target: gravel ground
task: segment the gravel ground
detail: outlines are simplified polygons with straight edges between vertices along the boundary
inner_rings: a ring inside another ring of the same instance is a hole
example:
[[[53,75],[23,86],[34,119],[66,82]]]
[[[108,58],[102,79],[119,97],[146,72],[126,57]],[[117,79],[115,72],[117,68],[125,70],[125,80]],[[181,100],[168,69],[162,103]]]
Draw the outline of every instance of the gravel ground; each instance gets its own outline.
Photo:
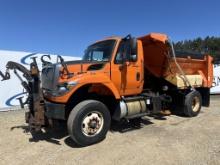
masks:
[[[131,123],[125,124],[113,123],[112,130],[108,132],[106,139],[100,143],[87,147],[80,148],[72,142],[67,133],[65,126],[60,127],[38,135],[33,138],[31,134],[27,130],[27,125],[24,124],[24,111],[0,112],[0,164],[6,165],[7,164],[19,164],[23,165],[28,164],[85,164],[93,165],[104,164],[128,164],[170,164],[168,165],[177,164],[220,164],[220,96],[213,96],[211,100],[211,106],[208,108],[203,108],[198,117],[192,118],[186,118],[179,116],[172,115],[160,119],[156,119],[149,117],[143,119],[140,126]]]

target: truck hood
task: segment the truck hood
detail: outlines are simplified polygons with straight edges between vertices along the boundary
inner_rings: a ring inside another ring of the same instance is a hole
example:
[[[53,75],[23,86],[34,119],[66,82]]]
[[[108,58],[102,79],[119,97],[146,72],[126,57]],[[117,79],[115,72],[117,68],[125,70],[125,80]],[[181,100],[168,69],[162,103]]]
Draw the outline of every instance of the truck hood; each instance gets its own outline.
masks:
[[[70,73],[74,72],[75,73],[80,73],[90,71],[100,70],[104,67],[107,62],[97,61],[91,61],[93,62],[89,61],[81,60],[78,60],[74,61],[69,61],[64,63],[66,64],[68,69],[70,72]]]
[[[46,89],[56,89],[57,84],[60,76],[64,78],[65,80],[68,76],[65,70],[63,70],[63,67],[61,63],[57,63],[55,64],[50,64],[43,67],[41,75],[42,85],[43,88]],[[100,62],[96,61],[92,62],[80,60],[76,60],[78,61],[71,61],[65,62],[65,63],[70,74],[70,75],[75,76],[79,74],[85,73],[89,71],[93,71],[102,70],[104,67],[108,62]]]

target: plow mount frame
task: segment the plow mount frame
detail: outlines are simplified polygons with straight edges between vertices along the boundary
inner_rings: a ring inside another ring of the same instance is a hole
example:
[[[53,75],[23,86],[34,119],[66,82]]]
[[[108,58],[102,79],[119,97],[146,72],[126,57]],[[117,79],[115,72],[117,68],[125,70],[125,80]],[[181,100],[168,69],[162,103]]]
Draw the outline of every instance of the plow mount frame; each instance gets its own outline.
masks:
[[[0,77],[2,77],[2,81],[8,80],[11,78],[10,74],[10,70],[13,70],[14,73],[18,78],[21,82],[21,84],[24,88],[28,94],[28,96],[27,100],[23,102],[22,98],[18,98],[21,108],[25,108],[24,107],[25,104],[29,104],[28,105],[29,112],[25,112],[25,117],[26,123],[30,124],[29,125],[30,131],[40,131],[42,127],[46,125],[47,118],[45,116],[45,103],[41,86],[40,73],[36,60],[37,57],[32,57],[33,62],[30,65],[30,70],[18,63],[10,61],[6,64],[6,71],[4,75],[0,70]],[[22,76],[21,77],[19,73],[20,72],[24,74]],[[26,80],[22,80],[24,79],[22,77],[23,76]]]

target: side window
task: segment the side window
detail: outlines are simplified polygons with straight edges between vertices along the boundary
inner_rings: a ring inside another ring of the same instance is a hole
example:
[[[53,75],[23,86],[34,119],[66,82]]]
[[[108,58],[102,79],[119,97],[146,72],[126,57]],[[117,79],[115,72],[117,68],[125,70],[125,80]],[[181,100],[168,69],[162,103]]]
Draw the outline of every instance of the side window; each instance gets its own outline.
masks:
[[[123,60],[129,61],[132,62],[136,62],[137,60],[137,49],[136,45],[131,45],[131,43],[127,41],[124,42],[122,41],[119,46],[115,59],[115,63],[118,64],[124,63],[123,62]],[[123,59],[124,57],[126,59]]]

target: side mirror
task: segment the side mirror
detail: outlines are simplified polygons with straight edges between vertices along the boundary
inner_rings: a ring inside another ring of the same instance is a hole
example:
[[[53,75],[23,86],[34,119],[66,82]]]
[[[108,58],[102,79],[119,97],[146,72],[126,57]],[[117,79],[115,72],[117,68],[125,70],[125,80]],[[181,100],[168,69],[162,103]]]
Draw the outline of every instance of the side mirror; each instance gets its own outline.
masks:
[[[131,50],[130,54],[131,52],[130,56],[129,61],[134,62],[138,61],[137,60],[137,39],[135,38],[131,38],[130,41],[130,46]]]
[[[122,39],[122,41],[123,43],[124,41],[123,46],[124,44],[123,51],[122,63],[125,63],[127,61],[136,62],[137,60],[137,39],[131,36],[132,35],[127,35],[126,37]]]
[[[130,41],[131,55],[136,55],[137,53],[137,39],[135,38],[131,38]]]
[[[137,55],[136,54],[132,54],[131,56],[130,54],[130,58],[129,61],[134,62],[138,61],[137,60]]]
[[[130,53],[133,54],[137,54],[137,40],[134,36],[133,38],[130,34],[128,35],[124,38],[122,39],[125,43],[126,41],[127,47],[129,47],[131,51]]]

